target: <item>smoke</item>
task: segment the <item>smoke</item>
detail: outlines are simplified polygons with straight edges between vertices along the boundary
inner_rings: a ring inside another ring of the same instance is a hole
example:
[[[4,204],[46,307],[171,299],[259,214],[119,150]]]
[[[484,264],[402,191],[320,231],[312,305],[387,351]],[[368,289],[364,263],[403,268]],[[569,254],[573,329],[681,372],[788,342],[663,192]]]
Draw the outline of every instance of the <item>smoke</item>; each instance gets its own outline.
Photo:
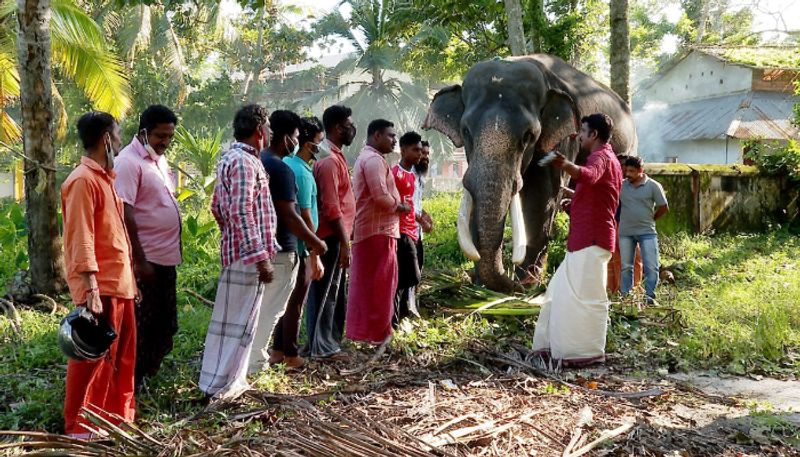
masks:
[[[669,157],[673,155],[669,151],[669,146],[663,139],[663,135],[665,123],[665,111],[668,106],[666,103],[658,101],[645,101],[642,107],[634,111],[633,115],[639,143],[638,148],[639,155],[647,162],[667,162]]]

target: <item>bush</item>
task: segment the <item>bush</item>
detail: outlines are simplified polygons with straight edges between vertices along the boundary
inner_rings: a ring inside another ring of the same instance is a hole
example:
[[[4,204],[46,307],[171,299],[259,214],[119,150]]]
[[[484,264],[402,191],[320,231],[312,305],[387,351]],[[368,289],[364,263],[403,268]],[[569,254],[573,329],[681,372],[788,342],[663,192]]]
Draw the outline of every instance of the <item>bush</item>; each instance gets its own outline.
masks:
[[[0,263],[0,295],[5,295],[7,285],[15,273],[19,270],[28,268],[27,239],[27,228],[23,206],[12,200],[0,200],[0,252],[2,252],[2,259]]]

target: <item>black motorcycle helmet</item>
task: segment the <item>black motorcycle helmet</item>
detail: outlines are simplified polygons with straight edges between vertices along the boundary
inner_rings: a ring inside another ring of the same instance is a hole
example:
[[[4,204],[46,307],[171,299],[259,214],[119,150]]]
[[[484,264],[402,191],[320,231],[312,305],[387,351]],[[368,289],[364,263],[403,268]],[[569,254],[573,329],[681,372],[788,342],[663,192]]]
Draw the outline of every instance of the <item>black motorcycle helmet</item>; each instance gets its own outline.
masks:
[[[103,316],[96,316],[83,306],[79,306],[70,312],[61,322],[58,334],[59,347],[66,356],[77,361],[96,361],[103,357],[117,337],[115,330]]]

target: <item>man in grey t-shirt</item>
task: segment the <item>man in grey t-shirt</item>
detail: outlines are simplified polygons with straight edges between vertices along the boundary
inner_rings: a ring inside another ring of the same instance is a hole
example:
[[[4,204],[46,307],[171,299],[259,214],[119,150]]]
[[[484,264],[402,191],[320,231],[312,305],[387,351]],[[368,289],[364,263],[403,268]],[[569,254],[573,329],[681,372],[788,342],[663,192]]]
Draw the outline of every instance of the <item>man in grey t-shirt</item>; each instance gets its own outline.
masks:
[[[657,234],[655,221],[668,212],[668,205],[662,186],[644,173],[643,163],[641,157],[628,157],[624,163],[624,172],[626,179],[623,183],[620,195],[620,218],[618,230],[621,261],[621,283],[620,292],[624,296],[630,293],[633,283],[633,265],[637,243],[641,251],[644,269],[646,301],[651,302],[655,299],[655,291],[659,278],[659,258]]]

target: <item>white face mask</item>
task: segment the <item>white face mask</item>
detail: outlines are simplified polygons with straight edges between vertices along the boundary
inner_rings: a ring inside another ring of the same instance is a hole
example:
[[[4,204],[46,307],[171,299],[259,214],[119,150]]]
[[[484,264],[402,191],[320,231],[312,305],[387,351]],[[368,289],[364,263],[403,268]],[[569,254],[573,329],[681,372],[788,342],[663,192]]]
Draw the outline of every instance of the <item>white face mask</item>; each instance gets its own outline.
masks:
[[[157,162],[159,160],[159,156],[152,146],[149,143],[147,129],[143,129],[144,133],[144,144],[143,144],[145,149],[152,160]]]

